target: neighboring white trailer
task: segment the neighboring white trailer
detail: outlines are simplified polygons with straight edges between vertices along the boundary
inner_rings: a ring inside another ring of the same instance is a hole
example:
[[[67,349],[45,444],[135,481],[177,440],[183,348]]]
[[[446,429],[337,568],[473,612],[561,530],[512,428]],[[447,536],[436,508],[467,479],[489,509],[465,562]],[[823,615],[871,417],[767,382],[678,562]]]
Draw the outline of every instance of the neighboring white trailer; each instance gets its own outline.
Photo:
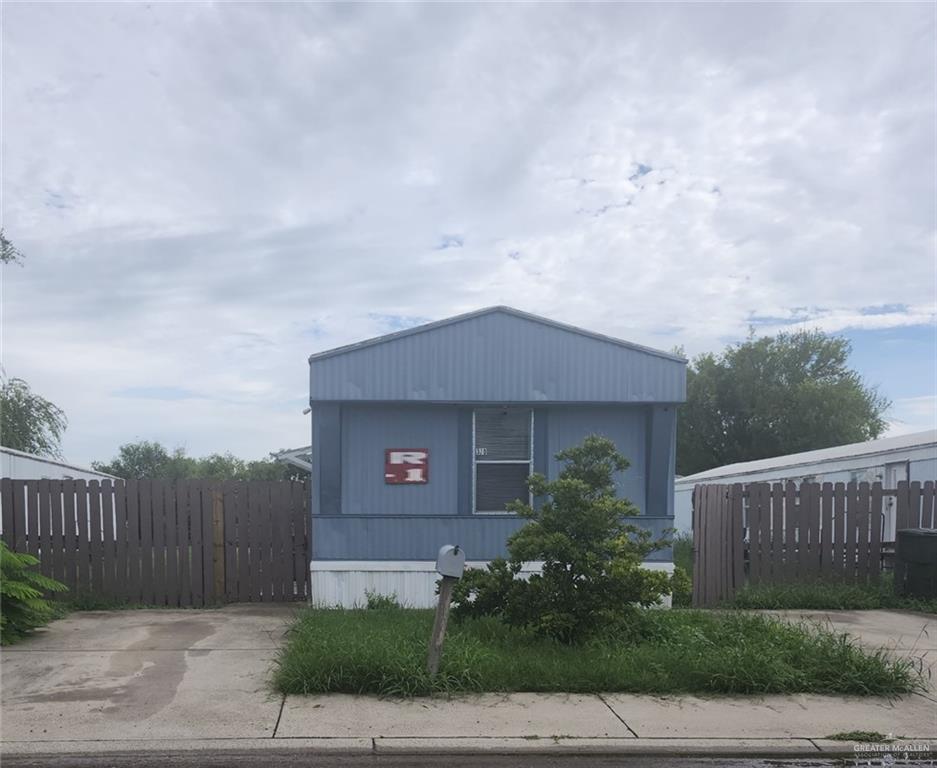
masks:
[[[692,489],[697,484],[722,484],[787,481],[846,482],[882,482],[885,488],[895,488],[897,483],[904,480],[914,481],[937,480],[937,429],[916,433],[719,467],[677,479],[675,483],[675,528],[684,533],[692,530]],[[886,538],[894,541],[894,498],[889,498],[890,507],[886,511]]]
[[[15,479],[55,479],[112,480],[119,479],[112,475],[51,458],[42,457],[5,447],[0,446],[0,477]]]

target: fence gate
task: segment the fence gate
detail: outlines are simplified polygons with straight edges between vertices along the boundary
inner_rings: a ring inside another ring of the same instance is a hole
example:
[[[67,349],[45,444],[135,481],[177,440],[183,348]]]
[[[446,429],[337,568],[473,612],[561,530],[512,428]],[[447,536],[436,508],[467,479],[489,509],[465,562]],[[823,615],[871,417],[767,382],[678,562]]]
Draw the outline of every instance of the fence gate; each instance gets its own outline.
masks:
[[[865,583],[877,580],[881,574],[882,546],[887,535],[884,500],[895,496],[895,528],[937,527],[935,504],[935,482],[902,482],[893,490],[884,490],[881,483],[761,483],[725,485],[697,485],[693,492],[694,568],[693,580],[693,606],[712,606],[731,599],[743,584],[773,584],[794,582],[827,581]]]
[[[14,480],[0,479],[0,505],[2,509],[2,537],[12,549],[39,557],[41,572],[68,585],[71,595],[155,605],[199,606],[223,602],[304,600],[308,594],[308,496],[304,483],[285,481],[213,482],[204,481]]]

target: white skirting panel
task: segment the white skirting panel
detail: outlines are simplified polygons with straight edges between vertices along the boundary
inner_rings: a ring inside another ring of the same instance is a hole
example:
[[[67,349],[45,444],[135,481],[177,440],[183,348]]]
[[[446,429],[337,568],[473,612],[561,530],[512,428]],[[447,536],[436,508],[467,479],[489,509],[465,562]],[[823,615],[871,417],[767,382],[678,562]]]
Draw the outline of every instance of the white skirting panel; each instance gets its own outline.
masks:
[[[311,566],[311,601],[314,606],[352,608],[365,606],[368,592],[384,596],[394,596],[401,605],[414,608],[434,608],[436,601],[435,587],[439,577],[435,570],[435,563],[431,561],[312,561]],[[673,573],[673,562],[645,562],[644,567],[654,570],[662,570]],[[521,572],[528,574],[539,572],[542,562],[526,563]],[[470,562],[465,567],[484,568],[486,562]],[[670,595],[664,598],[664,607],[670,607]]]

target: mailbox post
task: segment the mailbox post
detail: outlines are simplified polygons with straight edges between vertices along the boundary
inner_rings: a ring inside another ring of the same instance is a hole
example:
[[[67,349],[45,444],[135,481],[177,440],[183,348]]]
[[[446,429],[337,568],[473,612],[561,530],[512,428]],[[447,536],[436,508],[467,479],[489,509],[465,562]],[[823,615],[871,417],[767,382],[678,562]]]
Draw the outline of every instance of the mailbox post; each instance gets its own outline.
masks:
[[[436,564],[436,570],[441,575],[439,595],[428,653],[427,669],[430,676],[435,676],[438,670],[447,623],[452,593],[455,584],[463,575],[465,563],[465,554],[458,545],[445,545],[439,549]]]

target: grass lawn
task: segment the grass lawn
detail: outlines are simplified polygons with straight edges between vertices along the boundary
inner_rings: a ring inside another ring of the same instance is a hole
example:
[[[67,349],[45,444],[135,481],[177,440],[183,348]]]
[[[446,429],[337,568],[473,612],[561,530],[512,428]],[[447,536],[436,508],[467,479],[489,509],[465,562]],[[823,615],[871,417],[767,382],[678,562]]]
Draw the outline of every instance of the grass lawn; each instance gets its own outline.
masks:
[[[742,609],[797,610],[863,610],[880,609],[909,610],[937,614],[937,599],[918,599],[894,595],[891,574],[886,574],[879,583],[870,585],[841,583],[809,583],[747,586],[738,591],[730,607]]]
[[[409,696],[437,693],[534,691],[549,692],[723,693],[728,694],[792,693],[799,692],[874,695],[906,693],[920,687],[920,677],[909,662],[862,650],[852,640],[819,628],[791,625],[769,617],[729,612],[658,610],[642,612],[627,634],[597,639],[583,646],[565,646],[508,628],[492,618],[450,624],[439,676],[431,680],[424,670],[427,644],[433,619],[433,611],[396,609],[366,610],[306,610],[300,614],[278,659],[273,683],[281,693],[300,694],[335,692]]]

